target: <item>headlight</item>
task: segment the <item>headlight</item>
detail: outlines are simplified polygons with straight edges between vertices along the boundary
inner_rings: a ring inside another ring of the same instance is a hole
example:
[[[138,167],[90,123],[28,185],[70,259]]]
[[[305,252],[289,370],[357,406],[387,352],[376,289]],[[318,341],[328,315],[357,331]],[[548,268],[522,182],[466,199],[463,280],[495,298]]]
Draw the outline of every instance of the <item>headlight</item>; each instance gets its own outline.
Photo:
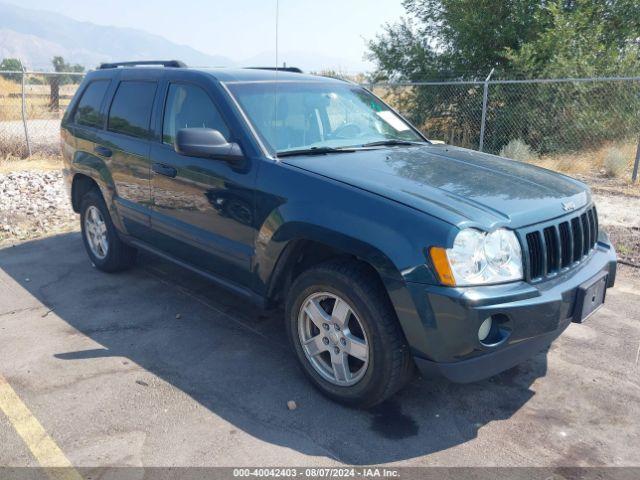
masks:
[[[434,264],[442,282],[448,285],[465,286],[499,283],[523,279],[522,256],[521,247],[514,232],[506,229],[498,229],[488,234],[474,229],[464,229],[459,232],[454,241],[453,247],[449,249],[431,248],[431,254]]]

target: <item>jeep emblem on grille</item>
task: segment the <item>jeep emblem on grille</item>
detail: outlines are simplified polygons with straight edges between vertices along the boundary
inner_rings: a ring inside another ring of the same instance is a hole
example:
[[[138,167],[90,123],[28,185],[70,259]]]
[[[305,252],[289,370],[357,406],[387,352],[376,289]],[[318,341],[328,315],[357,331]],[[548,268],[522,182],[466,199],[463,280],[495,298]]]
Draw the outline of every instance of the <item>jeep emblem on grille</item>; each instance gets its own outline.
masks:
[[[562,207],[564,211],[571,211],[575,209],[576,208],[574,202],[562,202]]]

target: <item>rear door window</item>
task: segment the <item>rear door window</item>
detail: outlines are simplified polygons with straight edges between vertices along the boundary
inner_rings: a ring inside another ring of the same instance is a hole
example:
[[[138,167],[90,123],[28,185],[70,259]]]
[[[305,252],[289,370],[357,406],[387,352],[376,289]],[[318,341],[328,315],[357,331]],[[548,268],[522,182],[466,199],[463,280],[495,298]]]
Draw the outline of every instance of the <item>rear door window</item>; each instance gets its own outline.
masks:
[[[100,108],[109,84],[109,80],[99,80],[90,83],[84,91],[76,109],[74,118],[74,122],[80,125],[101,128],[104,121],[100,112]]]
[[[198,86],[186,84],[171,84],[167,95],[163,125],[163,143],[173,144],[177,130],[188,128],[208,128],[218,130],[225,138],[229,140],[229,130],[219,111],[205,91]]]
[[[157,82],[141,81],[122,81],[118,87],[111,105],[108,118],[108,130],[119,133],[138,138],[149,138],[149,132],[151,113],[156,90],[157,86]]]

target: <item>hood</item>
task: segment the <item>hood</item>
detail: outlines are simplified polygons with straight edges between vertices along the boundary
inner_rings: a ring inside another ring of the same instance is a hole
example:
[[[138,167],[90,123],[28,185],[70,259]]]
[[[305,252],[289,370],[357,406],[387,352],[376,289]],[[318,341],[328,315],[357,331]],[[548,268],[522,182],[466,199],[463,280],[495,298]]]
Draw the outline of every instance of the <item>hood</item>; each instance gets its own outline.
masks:
[[[590,193],[585,185],[566,176],[524,163],[448,145],[426,145],[417,147],[397,147],[363,150],[352,153],[288,157],[282,159],[284,163],[342,182],[388,198],[460,226],[477,226],[488,228],[503,225],[518,228],[567,214],[568,203],[578,209],[590,202]]]

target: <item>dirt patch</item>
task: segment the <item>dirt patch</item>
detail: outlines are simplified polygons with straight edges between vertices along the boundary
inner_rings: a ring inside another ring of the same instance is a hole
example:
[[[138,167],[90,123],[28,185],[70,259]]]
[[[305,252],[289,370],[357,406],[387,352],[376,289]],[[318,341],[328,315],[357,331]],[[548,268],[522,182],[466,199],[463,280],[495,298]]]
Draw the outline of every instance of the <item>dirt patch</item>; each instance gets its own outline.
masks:
[[[623,227],[629,229],[640,228],[640,197],[636,197],[619,195],[594,194],[593,199],[596,205],[600,222],[604,226],[608,226]]]
[[[617,251],[619,260],[633,266],[640,268],[640,197],[629,196],[617,194],[611,195],[601,193],[592,195],[598,210],[599,221],[602,227],[608,234]]]
[[[628,263],[630,266],[634,266],[640,268],[640,227],[629,228],[618,226],[604,226],[605,229],[609,235],[611,240],[615,247],[620,261]]]
[[[18,155],[7,155],[3,157],[0,157],[0,174],[8,174],[21,171],[40,172],[61,171],[63,164],[61,155],[39,154],[35,154],[28,158],[29,159],[22,158]]]

